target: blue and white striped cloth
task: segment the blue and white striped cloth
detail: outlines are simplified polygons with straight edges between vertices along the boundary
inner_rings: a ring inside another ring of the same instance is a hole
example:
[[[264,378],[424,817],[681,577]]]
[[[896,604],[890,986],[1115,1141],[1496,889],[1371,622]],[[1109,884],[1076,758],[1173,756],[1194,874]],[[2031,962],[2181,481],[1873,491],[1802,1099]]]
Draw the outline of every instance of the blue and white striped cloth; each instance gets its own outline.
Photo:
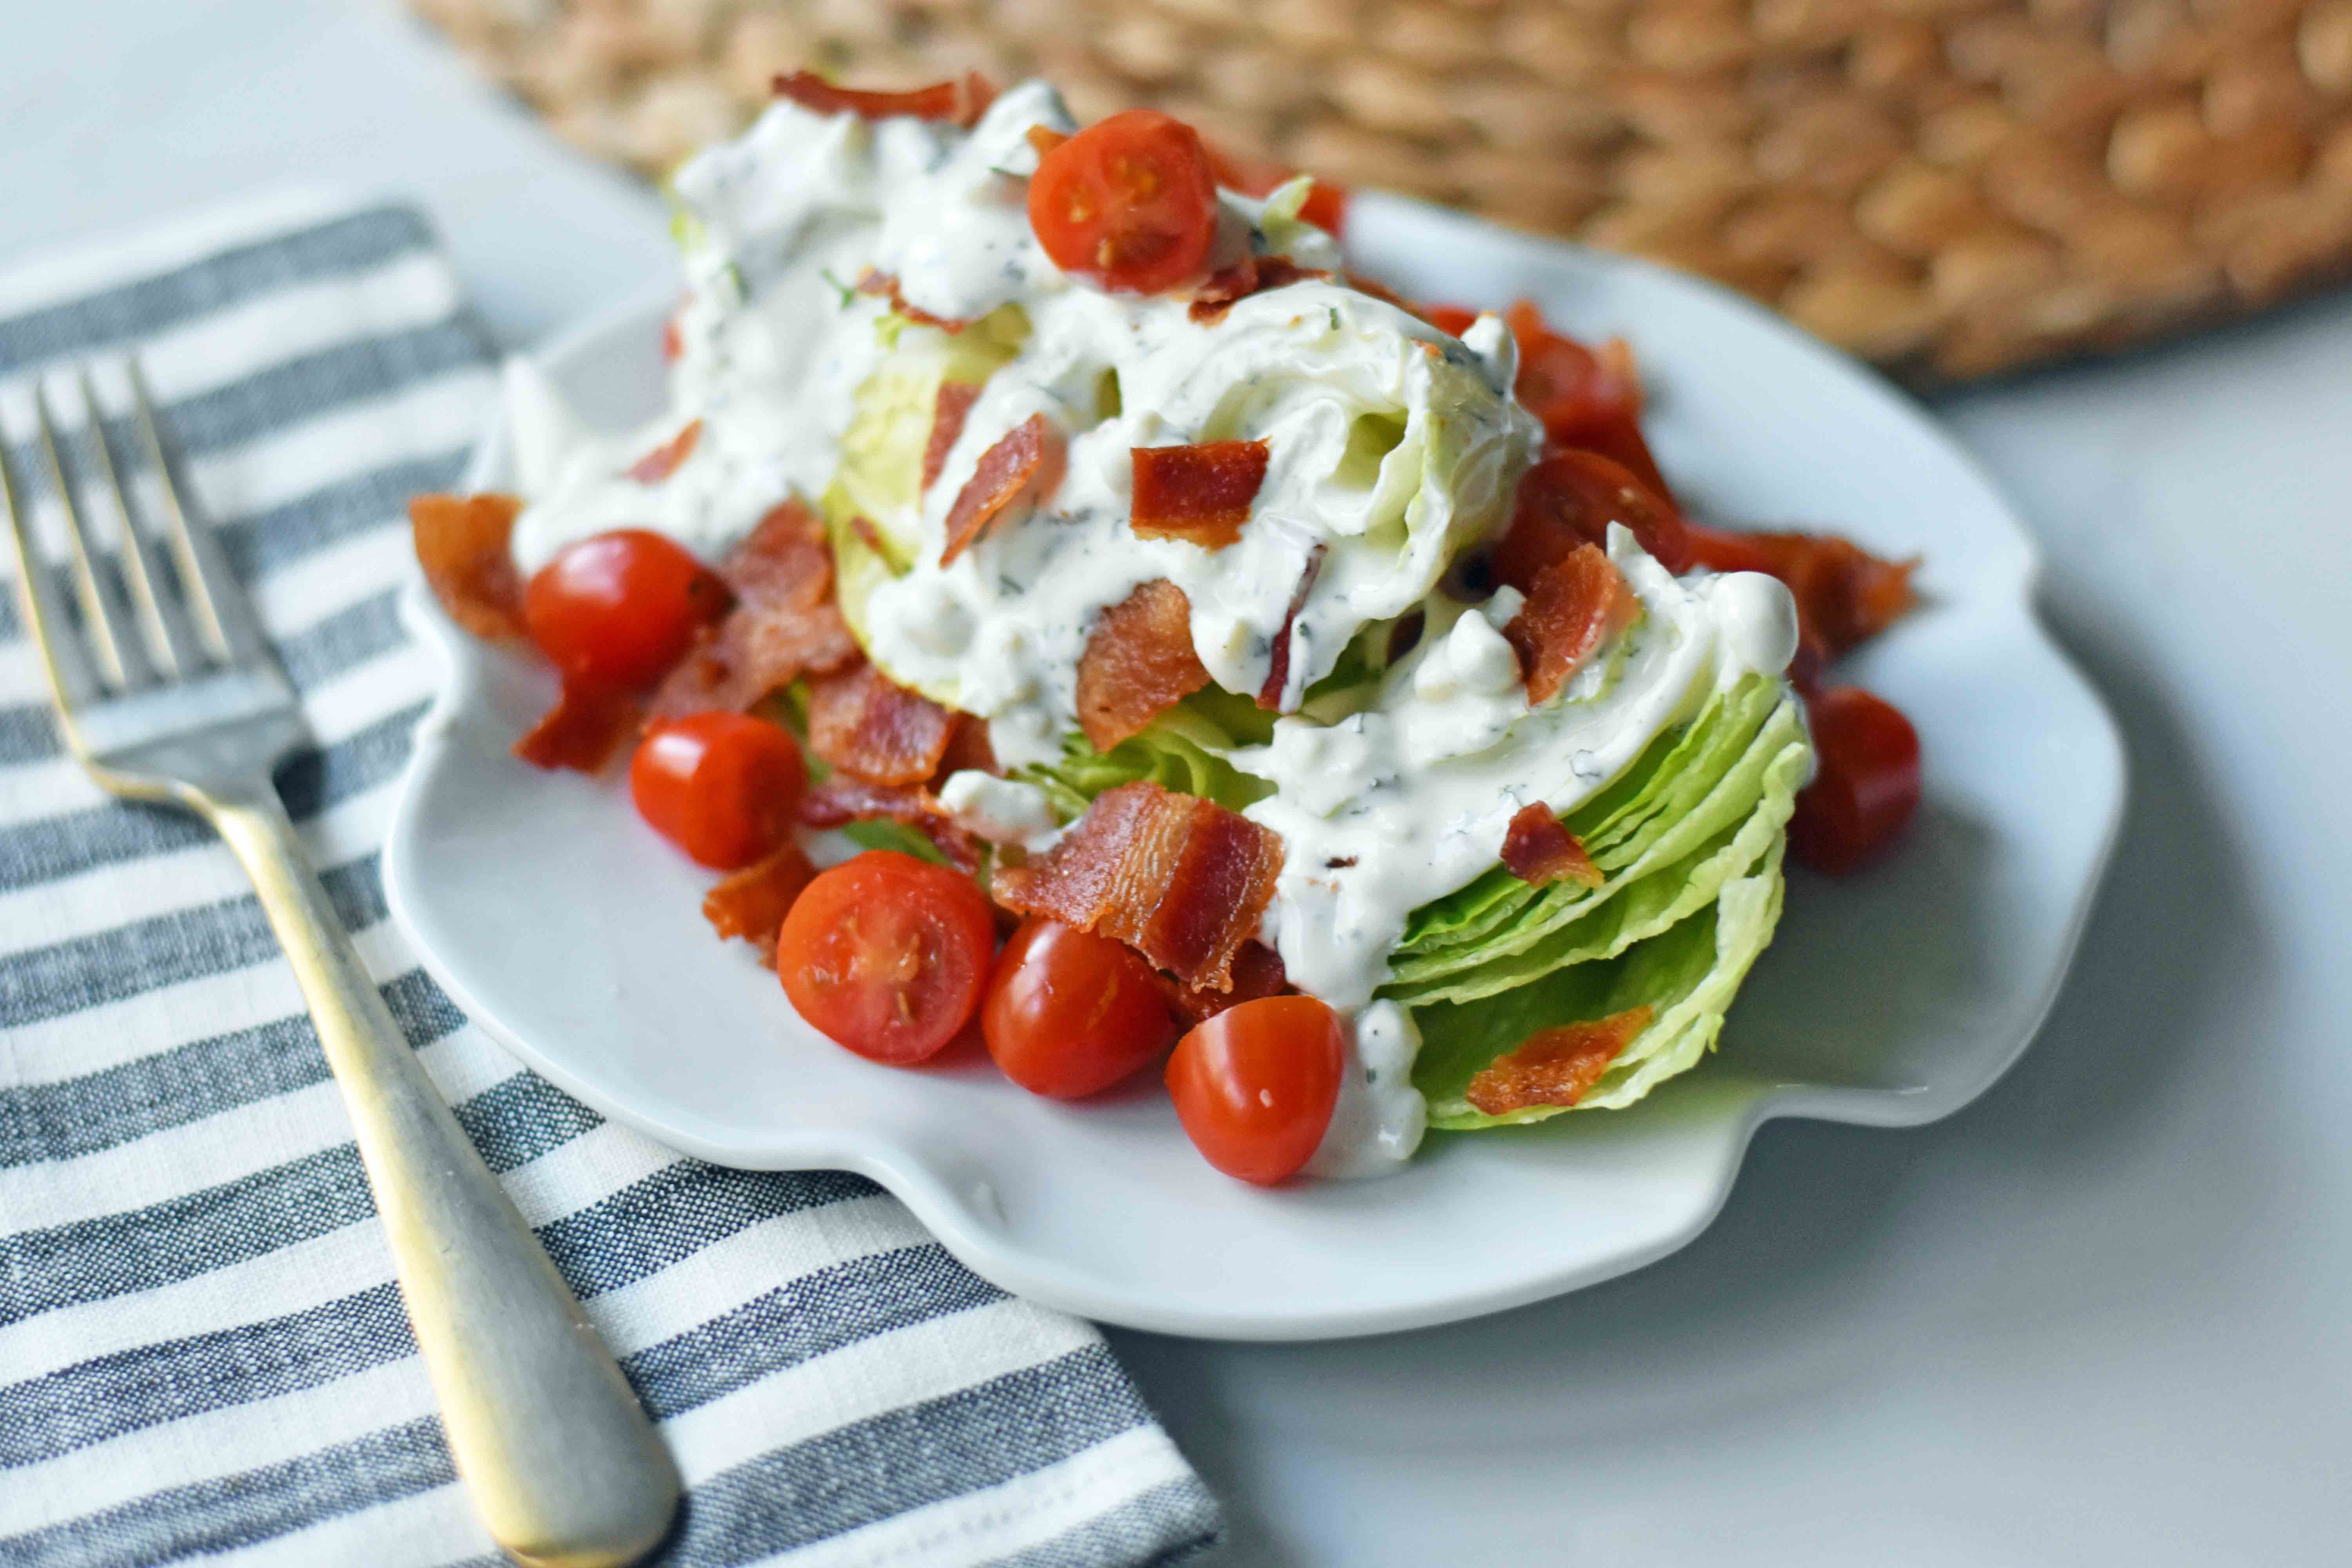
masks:
[[[318,742],[280,777],[313,857],[410,1038],[658,1418],[691,1487],[683,1526],[661,1562],[692,1563],[1093,1565],[1172,1563],[1214,1537],[1217,1508],[1088,1325],[1008,1297],[969,1274],[874,1184],[843,1173],[739,1173],[681,1159],[584,1110],[503,1056],[438,993],[385,914],[376,851],[433,668],[395,624],[394,596],[410,567],[403,506],[411,492],[453,485],[493,395],[492,352],[425,224],[407,208],[289,199],[0,279],[0,405],[19,479],[37,476],[22,413],[32,376],[136,347],[194,480],[300,692]],[[496,1560],[453,1475],[341,1107],[293,982],[232,858],[194,819],[106,800],[60,750],[10,584],[0,615],[0,1563],[25,1568],[207,1561],[387,1567]]]

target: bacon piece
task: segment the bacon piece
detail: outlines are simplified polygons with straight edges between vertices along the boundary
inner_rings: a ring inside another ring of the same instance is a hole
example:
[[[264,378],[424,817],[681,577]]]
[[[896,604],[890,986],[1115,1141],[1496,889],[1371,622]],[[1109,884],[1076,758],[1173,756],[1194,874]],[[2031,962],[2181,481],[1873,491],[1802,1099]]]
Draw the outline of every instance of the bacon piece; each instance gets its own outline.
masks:
[[[656,447],[625,470],[625,477],[649,487],[663,482],[681,466],[696,448],[703,428],[703,421],[698,418],[689,422],[669,441]]]
[[[1045,856],[996,871],[992,889],[998,903],[1017,913],[1044,915],[1127,942],[1187,986],[1230,994],[1234,985],[1234,963],[1240,947],[1255,935],[1283,865],[1283,841],[1271,830],[1202,798],[1171,792],[1147,780],[1107,790]]]
[[[943,379],[936,395],[932,423],[923,456],[920,489],[926,492],[936,482],[950,453],[961,435],[968,415],[981,390],[976,384]]]
[[[1033,123],[1024,132],[1024,138],[1041,158],[1071,139],[1068,135],[1045,125]]]
[[[1259,709],[1278,711],[1288,680],[1294,625],[1320,571],[1327,546],[1318,542],[1309,555],[1304,572],[1293,595],[1281,627],[1274,639],[1269,672],[1255,700]]]
[[[1065,453],[1062,437],[1040,414],[1034,414],[982,453],[973,475],[959,493],[945,520],[945,540],[940,563],[944,568],[1027,491],[1039,498],[1049,495],[1060,481]]]
[[[967,129],[974,125],[996,96],[993,85],[979,72],[966,72],[961,78],[900,91],[845,89],[835,86],[815,73],[805,70],[776,75],[772,82],[774,94],[821,114],[851,111],[869,121],[904,115],[929,121],[950,121]]]
[[[743,710],[803,672],[836,670],[858,656],[856,646],[831,597],[833,561],[821,527],[805,508],[789,500],[772,510],[719,569],[736,598],[734,607],[713,627],[705,629],[695,647],[670,673],[656,694],[651,707],[656,716],[671,717],[715,709]]]
[[[1328,271],[1302,268],[1285,257],[1270,256],[1262,258],[1249,257],[1215,273],[1197,289],[1188,309],[1188,317],[1197,324],[1213,325],[1223,320],[1232,305],[1243,298],[1297,282],[1329,278]]]
[[[1898,562],[1877,557],[1839,535],[1792,531],[1733,531],[1691,525],[1688,531],[1696,563],[1717,571],[1756,570],[1777,577],[1791,589],[1807,644],[1816,646],[1822,658],[1834,658],[1885,629],[1916,604],[1909,578],[1919,563],[1918,557]]]
[[[981,863],[981,842],[947,816],[927,789],[900,785],[879,785],[838,773],[803,795],[796,809],[800,821],[812,827],[835,828],[857,821],[893,820],[921,831],[949,861],[967,872],[976,872]]]
[[[1130,449],[1132,489],[1130,528],[1140,537],[1181,539],[1216,551],[1238,541],[1269,467],[1270,448],[1266,441],[1255,439]]]
[[[1281,959],[1273,949],[1254,939],[1243,942],[1233,959],[1231,990],[1222,992],[1203,987],[1192,987],[1171,982],[1171,1001],[1187,1028],[1242,1003],[1291,992]]]
[[[895,275],[881,273],[869,267],[862,271],[855,286],[857,291],[870,296],[888,299],[894,312],[917,324],[933,327],[952,334],[960,333],[973,323],[967,320],[938,316],[908,303],[900,292],[898,280]]]
[[[1531,300],[1521,299],[1505,311],[1505,321],[1517,341],[1521,359],[1514,389],[1518,401],[1543,424],[1551,441],[1558,447],[1595,451],[1619,462],[1660,496],[1672,500],[1672,491],[1654,461],[1639,426],[1643,396],[1629,345],[1612,339],[1597,350],[1549,328]]]
[[[1688,571],[1695,559],[1690,527],[1678,510],[1622,464],[1598,452],[1555,449],[1529,468],[1517,482],[1511,523],[1495,549],[1492,562],[1500,579],[1527,592],[1542,568],[1563,557],[1582,542],[1606,548],[1608,528],[1612,521],[1626,526],[1641,547],[1670,573]]]
[[[1412,309],[1420,318],[1457,339],[1473,325],[1480,312],[1467,308],[1443,304],[1424,304]]]
[[[809,748],[831,765],[868,783],[889,785],[919,784],[932,775],[948,750],[956,717],[947,709],[896,684],[869,662],[845,671],[810,680],[807,726]]]
[[[814,868],[798,843],[788,840],[769,857],[726,877],[708,890],[701,910],[721,939],[741,937],[761,949],[763,962],[772,965],[775,937],[793,903],[816,873]]]
[[[524,583],[510,552],[510,533],[523,503],[512,495],[489,493],[476,495],[425,494],[413,497],[408,506],[415,552],[428,586],[446,613],[473,636],[490,639],[525,635],[521,609]]]
[[[1513,875],[1538,888],[1560,880],[1573,881],[1590,889],[1602,886],[1605,878],[1580,844],[1549,807],[1538,802],[1521,808],[1509,822],[1501,852],[1502,862]]]
[[[931,784],[934,788],[956,772],[975,771],[1001,776],[1003,771],[992,751],[986,721],[974,715],[959,712],[951,714],[950,735],[945,752],[932,775]]]
[[[1616,569],[1598,546],[1584,543],[1538,574],[1522,608],[1502,631],[1517,654],[1530,705],[1550,701],[1587,659],[1633,620],[1640,605]]]
[[[1144,729],[1165,709],[1208,684],[1211,677],[1197,655],[1191,633],[1189,599],[1175,584],[1160,578],[1139,585],[1118,605],[1103,611],[1088,638],[1076,672],[1076,705],[1081,729],[1097,751],[1104,752]]]
[[[629,742],[638,727],[642,710],[628,692],[603,685],[565,679],[557,702],[513,747],[513,755],[543,769],[568,768],[593,775]]]
[[[1580,1022],[1538,1031],[1513,1051],[1492,1061],[1471,1079],[1465,1094],[1472,1107],[1487,1115],[1500,1115],[1538,1105],[1574,1106],[1600,1080],[1618,1056],[1652,1023],[1654,1008],[1644,1004],[1600,1020]]]

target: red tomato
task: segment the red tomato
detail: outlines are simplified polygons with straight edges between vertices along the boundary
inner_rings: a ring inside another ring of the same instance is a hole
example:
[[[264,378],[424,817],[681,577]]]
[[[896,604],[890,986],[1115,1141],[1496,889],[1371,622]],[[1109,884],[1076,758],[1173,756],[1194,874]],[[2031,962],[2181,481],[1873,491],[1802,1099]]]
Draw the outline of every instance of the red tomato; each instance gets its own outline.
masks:
[[[1114,291],[1157,294],[1202,275],[1218,219],[1213,168],[1200,138],[1188,125],[1158,111],[1137,110],[1113,114],[1044,153],[1028,189],[1028,214],[1042,246],[1057,266]]]
[[[1342,237],[1349,195],[1346,187],[1318,178],[1311,186],[1298,215],[1303,220],[1323,229],[1337,240]]]
[[[619,529],[569,544],[531,577],[524,595],[524,620],[531,639],[564,673],[610,686],[639,688],[659,678],[684,654],[698,626],[724,608],[729,595],[723,583],[677,543],[649,531]]]
[[[1550,329],[1532,302],[1522,299],[1506,311],[1506,321],[1517,339],[1521,359],[1514,390],[1519,401],[1543,424],[1551,441],[1560,447],[1600,452],[1625,467],[1659,496],[1671,500],[1671,490],[1656,465],[1639,426],[1643,394],[1628,347],[1615,340],[1596,350]]]
[[[981,1016],[989,1052],[1010,1079],[1034,1093],[1064,1100],[1084,1098],[1117,1084],[1158,1056],[1176,1038],[1178,1028],[1159,976],[1135,949],[1048,919],[1030,919],[1013,934],[997,962]]]
[[[1605,547],[1609,523],[1624,523],[1643,549],[1670,572],[1686,571],[1693,561],[1687,529],[1679,510],[1618,462],[1593,451],[1554,451],[1527,470],[1517,489],[1512,522],[1496,549],[1493,565],[1501,580],[1528,592],[1537,574],[1587,542]]]
[[[1192,1141],[1213,1167],[1238,1179],[1269,1186],[1293,1174],[1313,1155],[1330,1122],[1345,1068],[1346,1047],[1341,1020],[1328,1005],[1311,996],[1293,994],[1245,1002],[1208,1018],[1182,1037],[1169,1063],[1165,1078],[1181,1121]]]
[[[1474,324],[1479,312],[1467,308],[1443,304],[1428,304],[1421,307],[1421,313],[1424,319],[1443,331],[1458,338]]]
[[[709,711],[656,724],[647,731],[635,755],[630,773],[633,799],[641,816],[694,860],[719,870],[735,870],[762,858],[781,846],[791,830],[795,806],[806,785],[806,769],[798,744],[788,732],[772,723],[733,711]]]
[[[873,849],[817,875],[794,902],[779,933],[774,964],[790,1002],[808,1023],[850,1051],[889,1065],[909,1065],[933,1056],[958,1036],[973,1016],[988,978],[995,931],[992,908],[975,882],[956,871],[897,852]]]
[[[1913,816],[1921,796],[1920,748],[1915,728],[1895,707],[1857,687],[1837,687],[1822,691],[1809,702],[1813,741],[1819,759],[1816,779],[1800,793],[1790,828],[1790,846],[1801,862],[1816,869],[1839,876],[1857,869],[1882,854],[1900,835]]]

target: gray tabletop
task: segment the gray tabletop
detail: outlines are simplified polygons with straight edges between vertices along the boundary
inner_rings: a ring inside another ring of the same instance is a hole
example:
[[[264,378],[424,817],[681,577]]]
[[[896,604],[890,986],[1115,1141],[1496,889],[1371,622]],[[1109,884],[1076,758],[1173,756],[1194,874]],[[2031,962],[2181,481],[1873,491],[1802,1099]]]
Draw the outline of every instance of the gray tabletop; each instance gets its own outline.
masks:
[[[1649,1563],[2292,1563],[2336,1562],[2352,1532],[2352,1335],[2345,1331],[2352,1270],[2352,297],[2336,297],[2179,345],[1942,398],[1936,409],[2000,477],[2051,555],[2044,614],[2116,710],[2133,758],[2133,801],[2113,874],[2058,1010],[2023,1064],[1974,1109],[1924,1131],[1768,1125],[1719,1223],[1665,1263],[1576,1297],[1450,1330],[1318,1347],[1231,1347],[1118,1333],[1114,1342],[1235,1519],[1226,1564]],[[496,331],[517,345],[662,274],[671,259],[656,203],[638,186],[567,154],[383,0],[80,0],[68,6],[10,0],[0,68],[0,260],[271,184],[307,180],[417,195],[435,216]]]

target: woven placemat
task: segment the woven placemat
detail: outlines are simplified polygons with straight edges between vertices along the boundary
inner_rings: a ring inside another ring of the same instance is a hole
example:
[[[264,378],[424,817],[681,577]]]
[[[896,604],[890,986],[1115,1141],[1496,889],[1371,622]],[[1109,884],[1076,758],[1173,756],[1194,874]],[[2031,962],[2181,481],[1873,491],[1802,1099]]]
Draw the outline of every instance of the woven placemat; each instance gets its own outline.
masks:
[[[1705,272],[1775,307],[1821,335],[1917,381],[1976,377],[2055,355],[2121,346],[2251,310],[2352,270],[2352,0],[413,0],[577,145],[655,174],[757,112],[775,71],[810,66],[861,85],[903,86],[970,67],[1003,81],[1041,71],[1058,82],[1082,118],[1146,103],[1191,118],[1228,146],[1357,183],[1427,195],[1501,220]]]

